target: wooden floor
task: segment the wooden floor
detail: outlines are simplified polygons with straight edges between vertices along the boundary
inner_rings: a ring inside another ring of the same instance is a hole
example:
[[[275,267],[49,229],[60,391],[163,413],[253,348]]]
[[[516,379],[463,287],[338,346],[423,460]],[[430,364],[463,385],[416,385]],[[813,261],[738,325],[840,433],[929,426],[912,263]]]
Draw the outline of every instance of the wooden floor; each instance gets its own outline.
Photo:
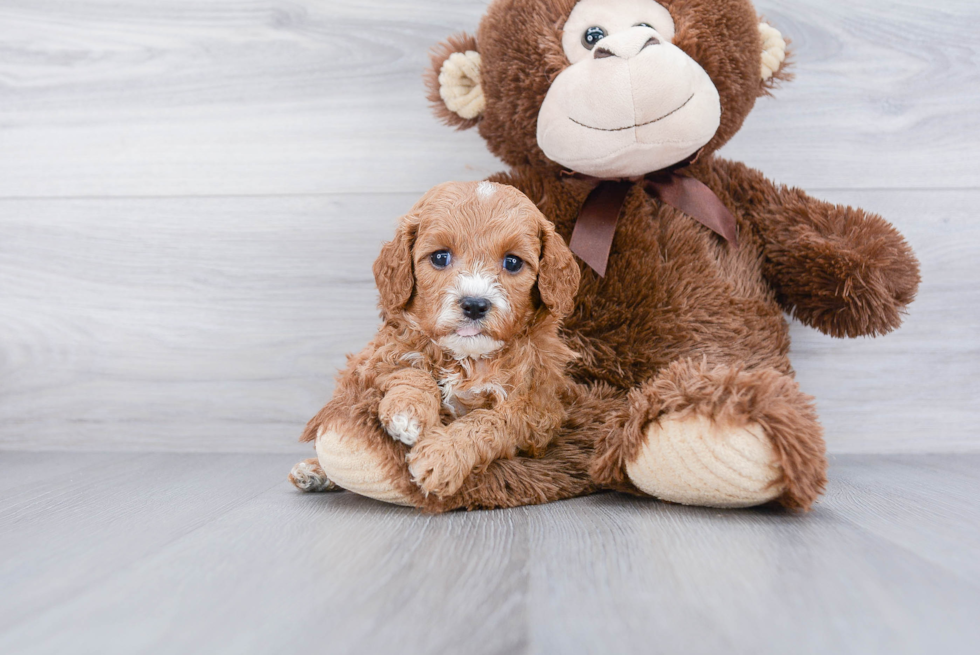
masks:
[[[832,462],[830,492],[811,514],[797,517],[778,510],[717,511],[607,494],[524,509],[427,516],[346,493],[301,495],[283,480],[292,458],[283,455],[3,453],[0,457],[0,652],[8,654],[61,653],[543,653],[913,653],[976,654],[980,649],[980,456],[839,456]]]

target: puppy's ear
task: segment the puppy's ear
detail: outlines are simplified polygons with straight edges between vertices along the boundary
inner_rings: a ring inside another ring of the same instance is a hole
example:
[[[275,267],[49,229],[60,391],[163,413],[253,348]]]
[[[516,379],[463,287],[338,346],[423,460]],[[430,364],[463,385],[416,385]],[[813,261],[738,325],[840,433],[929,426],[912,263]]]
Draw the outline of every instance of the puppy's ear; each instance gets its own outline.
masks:
[[[430,53],[431,66],[425,73],[424,78],[428,93],[428,99],[436,116],[445,123],[458,129],[467,129],[475,126],[483,112],[485,104],[480,72],[481,60],[474,37],[462,33],[449,37],[448,41],[438,44]]]
[[[553,315],[560,319],[567,317],[572,311],[580,280],[580,271],[571,252],[561,237],[556,233],[552,224],[542,214],[540,218],[542,241],[542,254],[539,267],[537,284],[542,300]]]
[[[380,295],[379,305],[386,320],[395,316],[407,306],[414,288],[414,280],[412,250],[419,222],[418,217],[413,208],[413,212],[401,218],[393,240],[384,244],[380,253],[373,266],[373,272]]]

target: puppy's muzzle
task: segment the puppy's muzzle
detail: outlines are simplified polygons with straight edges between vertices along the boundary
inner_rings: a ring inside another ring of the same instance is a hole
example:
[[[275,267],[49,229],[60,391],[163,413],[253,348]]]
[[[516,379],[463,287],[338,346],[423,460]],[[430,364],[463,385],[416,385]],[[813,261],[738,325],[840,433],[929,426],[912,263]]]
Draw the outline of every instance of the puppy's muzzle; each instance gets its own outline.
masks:
[[[475,297],[464,297],[459,300],[459,305],[464,316],[471,320],[477,321],[483,319],[489,311],[492,305],[491,301],[487,298]]]

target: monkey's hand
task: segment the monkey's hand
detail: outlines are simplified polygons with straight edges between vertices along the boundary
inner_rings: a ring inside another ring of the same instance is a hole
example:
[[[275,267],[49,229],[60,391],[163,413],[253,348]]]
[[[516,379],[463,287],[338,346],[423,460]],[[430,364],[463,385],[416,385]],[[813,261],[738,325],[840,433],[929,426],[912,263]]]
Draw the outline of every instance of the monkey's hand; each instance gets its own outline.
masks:
[[[792,314],[804,323],[834,337],[851,337],[882,334],[899,327],[905,309],[915,296],[919,281],[918,263],[908,245],[895,229],[881,218],[858,209],[831,205],[807,198],[810,202],[807,211],[808,222],[799,220],[797,225],[784,227],[781,241],[768,244],[766,265],[771,278],[777,280],[781,298]]]

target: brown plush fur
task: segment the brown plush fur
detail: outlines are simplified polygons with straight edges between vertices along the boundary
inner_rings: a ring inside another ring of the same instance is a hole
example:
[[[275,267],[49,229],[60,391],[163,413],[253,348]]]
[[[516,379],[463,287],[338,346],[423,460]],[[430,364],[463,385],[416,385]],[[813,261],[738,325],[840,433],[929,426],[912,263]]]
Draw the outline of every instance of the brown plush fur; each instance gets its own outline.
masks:
[[[459,129],[477,126],[492,152],[510,166],[529,166],[556,172],[562,168],[547,158],[537,144],[536,129],[538,112],[552,81],[569,64],[561,47],[561,27],[577,0],[496,0],[481,22],[476,38],[465,34],[455,35],[432,50],[430,69],[424,74],[429,98],[437,118]],[[790,78],[787,63],[769,80],[763,83],[759,74],[761,47],[758,30],[759,18],[749,0],[665,0],[660,3],[668,8],[675,22],[675,44],[699,63],[711,77],[722,100],[721,126],[702,154],[708,154],[720,148],[737,132],[753,107],[757,97],[765,95],[779,82]],[[477,120],[465,120],[447,110],[439,95],[438,73],[443,63],[452,53],[478,50],[482,56],[481,80],[487,102],[484,114]]]
[[[914,298],[919,280],[918,264],[908,244],[886,220],[861,210],[820,202],[799,190],[773,185],[761,173],[712,155],[737,132],[759,96],[768,94],[774,81],[761,82],[758,17],[749,0],[663,0],[675,21],[676,43],[705,69],[721,94],[721,127],[688,172],[711,188],[737,218],[741,246],[735,250],[697,222],[634,187],[621,214],[604,279],[584,268],[576,305],[564,324],[568,343],[583,356],[571,366],[575,380],[594,387],[581,436],[566,432],[562,448],[541,459],[517,458],[507,461],[505,480],[482,495],[477,480],[464,486],[475,495],[458,504],[469,507],[511,506],[541,490],[549,501],[602,486],[634,491],[624,467],[642,445],[646,424],[670,413],[696,412],[734,422],[758,421],[771,437],[785,475],[782,505],[807,509],[824,487],[826,465],[820,427],[810,401],[793,382],[785,310],[804,323],[836,337],[883,334],[898,327],[905,308]],[[560,44],[561,28],[575,0],[496,0],[481,23],[476,38],[454,42],[433,54],[430,99],[441,61],[462,44],[481,53],[486,110],[476,124],[491,150],[513,168],[491,179],[516,186],[533,200],[566,240],[592,185],[564,175],[561,166],[546,157],[536,143],[536,117],[551,82],[568,64]],[[548,484],[565,470],[578,471],[582,461],[593,456],[594,485]],[[775,78],[788,79],[784,68]]]
[[[635,489],[624,476],[625,465],[634,460],[646,439],[646,428],[652,422],[667,416],[682,416],[691,412],[703,414],[720,424],[742,426],[750,422],[758,423],[772,439],[787,485],[781,500],[785,506],[795,509],[806,507],[824,490],[826,461],[822,433],[811,398],[801,392],[792,377],[771,369],[748,370],[730,366],[708,366],[706,359],[699,362],[687,359],[673,362],[654,379],[630,393],[628,410],[620,413],[621,429],[602,433],[596,447],[597,456],[592,464],[591,473],[596,482],[631,493]]]
[[[385,322],[375,339],[340,374],[333,400],[309,424],[303,439],[312,441],[326,428],[365,442],[363,446],[381,454],[402,491],[422,505],[438,508],[440,501],[428,501],[430,493],[445,500],[455,495],[471,472],[485,473],[494,461],[523,455],[548,458],[551,443],[568,419],[565,407],[575,395],[564,370],[575,355],[558,336],[561,317],[571,311],[580,273],[569,251],[537,208],[513,188],[482,183],[482,196],[475,183],[450,183],[434,188],[400,222],[395,239],[386,244],[374,266]],[[455,310],[454,291],[462,279],[475,274],[495,281],[501,299],[479,323],[479,330],[500,345],[485,354],[462,356],[453,350],[457,331],[474,323]],[[422,430],[411,450],[381,430],[399,415],[412,417]],[[510,483],[499,464],[482,487],[487,494],[496,485]],[[430,254],[443,251],[452,253],[452,265],[439,269],[430,262]],[[506,272],[501,265],[506,254],[518,255],[524,263],[520,271]],[[520,497],[548,497],[531,486]],[[458,503],[468,506],[472,491],[463,490]],[[574,470],[559,477],[560,482],[574,475]],[[564,450],[557,444],[550,456]],[[585,457],[578,477],[584,477]]]

